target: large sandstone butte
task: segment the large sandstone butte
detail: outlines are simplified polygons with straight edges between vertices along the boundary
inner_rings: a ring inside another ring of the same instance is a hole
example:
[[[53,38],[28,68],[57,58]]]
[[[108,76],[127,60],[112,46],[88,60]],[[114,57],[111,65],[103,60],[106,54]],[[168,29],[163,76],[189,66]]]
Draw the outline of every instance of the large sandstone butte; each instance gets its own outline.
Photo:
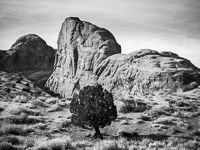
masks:
[[[67,18],[62,25],[58,39],[58,49],[56,53],[55,67],[53,73],[47,81],[46,85],[53,91],[65,97],[72,96],[75,89],[77,88],[81,88],[89,84],[93,84],[100,83],[105,88],[113,93],[116,98],[124,97],[128,94],[134,95],[137,94],[144,94],[160,90],[167,89],[175,91],[178,89],[196,87],[200,82],[200,78],[199,69],[193,65],[190,61],[180,57],[178,55],[171,52],[165,52],[159,53],[153,50],[145,49],[128,54],[120,54],[121,50],[120,46],[116,41],[113,35],[107,30],[96,26],[90,23],[79,20],[79,18]]]
[[[97,82],[98,77],[97,79],[93,71],[100,65],[100,63],[104,60],[110,56],[117,53],[121,53],[121,47],[116,41],[113,35],[106,29],[97,27],[97,26],[87,22],[82,21],[78,18],[71,18],[67,18],[64,22],[63,22],[58,39],[58,49],[56,53],[55,65],[54,72],[47,81],[46,85],[52,90],[57,93],[61,94],[63,96],[67,97],[72,95],[75,88],[80,84],[81,88],[87,84]]]
[[[0,71],[15,72],[26,76],[30,79],[33,80],[39,84],[39,85],[44,84],[47,79],[51,74],[53,70],[54,61],[55,55],[54,57],[55,51],[52,47],[51,47],[47,45],[45,41],[38,36],[34,34],[29,34],[19,38],[11,47],[9,50],[4,51],[0,51]]]

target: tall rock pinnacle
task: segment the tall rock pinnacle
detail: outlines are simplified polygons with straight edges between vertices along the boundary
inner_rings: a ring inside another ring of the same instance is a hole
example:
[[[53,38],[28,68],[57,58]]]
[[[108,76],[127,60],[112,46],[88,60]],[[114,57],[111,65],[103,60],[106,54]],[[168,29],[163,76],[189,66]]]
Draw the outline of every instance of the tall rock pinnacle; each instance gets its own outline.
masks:
[[[121,47],[116,41],[113,35],[107,30],[103,28],[98,27],[90,23],[82,21],[78,18],[71,17],[66,19],[63,23],[59,34],[58,41],[58,49],[56,53],[55,68],[53,73],[48,80],[46,85],[55,92],[59,93],[63,96],[71,96],[75,87],[76,83],[84,86],[90,82],[97,82],[94,75],[94,71],[100,64],[104,60],[108,57],[112,55],[117,53],[121,53]]]

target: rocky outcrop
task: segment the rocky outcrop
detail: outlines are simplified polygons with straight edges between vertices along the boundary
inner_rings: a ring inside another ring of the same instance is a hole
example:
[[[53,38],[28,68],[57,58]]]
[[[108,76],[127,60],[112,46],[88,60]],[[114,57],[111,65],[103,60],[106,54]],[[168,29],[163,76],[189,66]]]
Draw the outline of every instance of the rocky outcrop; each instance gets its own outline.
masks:
[[[179,89],[185,89],[189,87],[194,84],[196,85],[200,84],[200,70],[192,64],[189,60],[179,57],[178,55],[171,52],[164,52],[158,53],[157,51],[146,49],[142,49],[144,50],[135,51],[129,54],[125,55],[121,54],[113,55],[108,58],[101,63],[94,71],[95,74],[98,78],[98,83],[102,85],[111,92],[112,91],[116,98],[123,97],[127,94],[135,95],[142,94],[140,95],[148,94],[155,91],[160,90],[166,90],[175,91]]]
[[[0,101],[13,101],[13,100],[15,97],[23,95],[27,99],[32,99],[36,97],[43,96],[48,96],[50,95],[42,91],[43,90],[38,87],[33,85],[35,84],[29,80],[25,77],[17,74],[15,73],[11,73],[0,71],[0,77],[1,75],[0,82]]]
[[[47,45],[45,41],[38,36],[33,34],[29,34],[19,38],[11,47],[9,50],[5,51],[0,51],[0,69],[1,71],[14,72],[20,73],[28,77],[31,75],[31,79],[36,81],[41,82],[37,80],[43,78],[43,80],[47,79],[49,77],[53,70],[54,60],[55,55],[54,57],[55,50],[51,47]],[[35,79],[34,76],[35,75],[39,76],[39,78]]]
[[[55,68],[53,73],[48,80],[46,84],[49,88],[55,92],[60,94],[66,97],[71,96],[73,92],[77,85],[83,86],[87,84],[96,82],[97,78],[94,75],[94,70],[98,67],[100,63],[108,57],[114,54],[121,52],[121,47],[116,41],[113,35],[107,30],[103,28],[98,27],[90,23],[82,21],[78,18],[71,18],[66,19],[62,25],[58,39],[58,49],[56,53]]]
[[[47,81],[46,85],[53,91],[65,97],[72,96],[75,89],[77,88],[81,88],[89,84],[94,84],[99,83],[105,88],[113,93],[116,99],[128,94],[133,95],[140,94],[144,95],[154,91],[166,89],[167,90],[175,91],[191,85],[196,85],[200,84],[200,78],[199,69],[193,65],[190,61],[180,57],[176,54],[171,52],[162,52],[160,53],[156,51],[147,49],[136,51],[126,55],[121,53],[121,49],[114,37],[108,30],[101,28],[87,22],[81,21],[77,18],[67,18],[63,24],[58,39],[58,49],[56,53],[56,58],[54,72]]]

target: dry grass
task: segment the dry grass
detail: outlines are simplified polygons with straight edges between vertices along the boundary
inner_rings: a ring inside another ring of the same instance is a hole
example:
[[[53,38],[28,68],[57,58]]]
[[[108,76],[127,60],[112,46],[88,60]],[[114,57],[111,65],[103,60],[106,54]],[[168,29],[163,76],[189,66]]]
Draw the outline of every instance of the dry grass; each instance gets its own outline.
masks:
[[[62,128],[66,128],[70,126],[71,124],[71,120],[67,119],[68,120],[63,121],[61,125]]]
[[[0,130],[1,134],[5,135],[9,134],[18,135],[22,135],[26,134],[26,129],[25,131],[24,126],[20,125],[10,124],[3,123],[1,126]]]
[[[1,107],[0,108],[0,112],[4,111],[5,109]]]
[[[41,139],[37,141],[36,141],[35,145],[36,145],[34,148],[34,150],[75,150],[76,148],[72,145],[72,141],[71,141],[70,137],[66,136],[64,137],[60,137],[53,139],[49,140],[45,140],[41,141]]]
[[[171,116],[171,113],[175,110],[173,110],[169,107],[164,106],[162,107],[156,108],[149,111],[148,112],[148,116],[149,116],[153,119],[154,119],[162,115],[167,116]]]
[[[98,142],[93,146],[94,150],[198,150],[200,146],[200,145],[199,141],[195,140],[187,140],[175,138],[173,138],[165,140],[159,140],[145,139],[127,141],[126,139],[122,138],[123,139],[115,140],[106,140]]]
[[[14,145],[18,145],[23,144],[25,140],[24,141],[24,137],[20,136],[12,135],[8,135],[0,137],[0,144],[2,142],[6,142],[11,144]]]
[[[137,106],[134,101],[128,100],[130,101],[124,101],[124,104],[126,104],[122,106],[119,111],[120,113],[124,113],[124,114],[128,113],[139,112],[143,112],[147,110],[148,108],[149,110],[149,106],[147,106],[147,104],[141,102],[137,102]]]
[[[44,121],[37,116],[28,116],[27,114],[23,113],[22,114],[15,116],[14,116],[7,118],[7,121],[14,124],[33,124],[41,122],[42,122]]]
[[[124,141],[118,140],[119,141],[113,140],[105,140],[98,142],[94,145],[93,149],[96,150],[129,150],[128,145],[124,139]]]
[[[17,149],[13,147],[12,144],[11,144],[7,142],[1,142],[0,145],[0,150],[14,150]]]
[[[18,96],[14,97],[12,101],[15,102],[23,103],[27,103],[29,99],[25,96],[23,95],[16,95]]]
[[[51,112],[62,111],[64,109],[57,104],[55,105],[51,108],[50,108],[46,111]]]
[[[38,99],[34,100],[30,103],[36,106],[43,107],[48,107],[48,105],[44,102],[43,102],[40,100],[36,100]]]
[[[38,116],[42,114],[41,113],[39,110],[35,110],[21,107],[18,107],[18,108],[11,110],[10,113],[14,115],[20,115],[22,113],[26,113],[28,115]]]

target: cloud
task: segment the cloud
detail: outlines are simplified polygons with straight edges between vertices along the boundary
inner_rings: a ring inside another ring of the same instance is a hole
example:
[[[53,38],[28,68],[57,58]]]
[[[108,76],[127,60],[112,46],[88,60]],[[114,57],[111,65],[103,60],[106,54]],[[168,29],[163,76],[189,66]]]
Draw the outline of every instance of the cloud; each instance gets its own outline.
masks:
[[[85,20],[107,29],[111,31],[121,45],[123,52],[127,53],[135,49],[148,48],[159,50],[170,50],[190,58],[200,67],[200,62],[197,61],[199,57],[198,53],[200,46],[200,0],[181,0],[177,1],[173,0],[123,0],[125,1],[117,0],[41,0],[36,0],[32,1],[28,0],[0,0],[0,49],[8,49],[16,39],[25,34],[32,33],[37,34],[46,40],[46,42],[56,48],[57,37],[62,23],[66,17],[75,16],[79,17],[81,20]]]

